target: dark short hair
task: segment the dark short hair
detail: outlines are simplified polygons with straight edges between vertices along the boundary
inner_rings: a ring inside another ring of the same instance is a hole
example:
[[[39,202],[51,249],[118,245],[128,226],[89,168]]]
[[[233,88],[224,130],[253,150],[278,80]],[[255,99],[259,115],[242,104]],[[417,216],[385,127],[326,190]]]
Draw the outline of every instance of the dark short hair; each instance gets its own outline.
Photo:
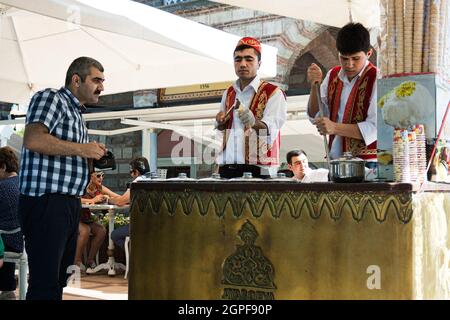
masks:
[[[348,23],[338,31],[336,42],[336,46],[339,53],[347,55],[356,53],[362,51],[366,53],[369,51],[370,45],[370,36],[369,32],[362,24],[358,23]]]
[[[287,153],[286,158],[288,164],[292,164],[292,157],[296,156],[305,155],[306,158],[307,156],[307,155],[304,150],[300,149],[295,149],[297,150],[292,150]]]
[[[11,148],[7,146],[5,147],[0,148],[0,165],[1,167],[5,166],[6,168],[6,172],[16,172],[16,174],[19,170],[19,164],[18,159],[12,148]]]
[[[257,55],[258,61],[261,61],[261,53],[260,53],[255,49],[252,47],[248,45],[240,45],[236,47],[233,53],[234,56],[234,53],[238,51],[242,51],[246,49],[253,49],[256,55]]]
[[[104,73],[104,69],[100,62],[92,58],[88,57],[79,57],[72,62],[68,69],[66,74],[65,85],[67,88],[71,83],[73,75],[77,74],[81,79],[82,82],[85,82],[86,76],[90,74],[90,68],[93,67]]]
[[[138,157],[132,160],[131,160],[129,164],[132,170],[136,170],[142,175],[149,172],[150,170],[150,168],[148,160],[144,157]]]

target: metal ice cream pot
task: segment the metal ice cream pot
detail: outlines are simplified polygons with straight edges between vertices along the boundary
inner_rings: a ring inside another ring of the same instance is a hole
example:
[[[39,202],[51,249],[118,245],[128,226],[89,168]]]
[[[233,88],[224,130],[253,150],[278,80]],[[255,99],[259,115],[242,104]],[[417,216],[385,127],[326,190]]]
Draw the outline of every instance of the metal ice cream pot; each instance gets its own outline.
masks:
[[[342,158],[336,159],[330,161],[330,176],[332,181],[337,182],[363,182],[365,175],[365,161],[359,158],[353,157],[352,152],[345,152]]]

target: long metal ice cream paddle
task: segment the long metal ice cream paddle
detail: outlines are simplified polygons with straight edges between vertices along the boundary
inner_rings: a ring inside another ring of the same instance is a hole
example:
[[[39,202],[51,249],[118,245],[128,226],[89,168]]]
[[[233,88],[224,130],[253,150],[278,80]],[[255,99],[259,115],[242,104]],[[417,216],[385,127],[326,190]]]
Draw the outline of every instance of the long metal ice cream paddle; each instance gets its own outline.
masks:
[[[319,110],[319,115],[322,119],[324,117],[324,113],[323,106],[321,99],[320,92],[320,84],[317,82],[316,81],[314,85],[316,94]],[[326,152],[327,166],[330,171],[330,160],[328,144],[327,136],[325,133],[323,136],[325,152]]]
[[[240,106],[241,104],[239,100],[240,99],[236,99],[235,105],[230,108],[226,111],[225,118],[228,117],[233,110],[237,110]]]

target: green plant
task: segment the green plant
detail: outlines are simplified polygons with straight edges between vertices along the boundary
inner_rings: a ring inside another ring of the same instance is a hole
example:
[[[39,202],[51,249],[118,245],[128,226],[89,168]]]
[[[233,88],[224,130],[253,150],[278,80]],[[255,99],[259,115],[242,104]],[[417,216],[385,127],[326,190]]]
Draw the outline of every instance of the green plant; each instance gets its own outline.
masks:
[[[114,227],[115,229],[122,226],[126,225],[130,223],[130,217],[123,214],[115,214],[114,221]],[[106,213],[104,216],[100,218],[101,220],[102,221],[98,221],[106,228],[108,228],[109,224],[109,217]]]

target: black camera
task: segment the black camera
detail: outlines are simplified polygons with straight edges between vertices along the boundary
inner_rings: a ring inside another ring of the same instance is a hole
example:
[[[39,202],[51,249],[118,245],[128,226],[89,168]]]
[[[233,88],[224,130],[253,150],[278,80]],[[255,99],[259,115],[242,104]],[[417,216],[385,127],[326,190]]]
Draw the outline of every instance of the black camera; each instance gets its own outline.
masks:
[[[95,168],[102,170],[115,170],[116,168],[116,163],[115,158],[112,152],[111,151],[107,151],[107,152],[103,157],[98,160],[94,159],[93,162],[94,169]]]

